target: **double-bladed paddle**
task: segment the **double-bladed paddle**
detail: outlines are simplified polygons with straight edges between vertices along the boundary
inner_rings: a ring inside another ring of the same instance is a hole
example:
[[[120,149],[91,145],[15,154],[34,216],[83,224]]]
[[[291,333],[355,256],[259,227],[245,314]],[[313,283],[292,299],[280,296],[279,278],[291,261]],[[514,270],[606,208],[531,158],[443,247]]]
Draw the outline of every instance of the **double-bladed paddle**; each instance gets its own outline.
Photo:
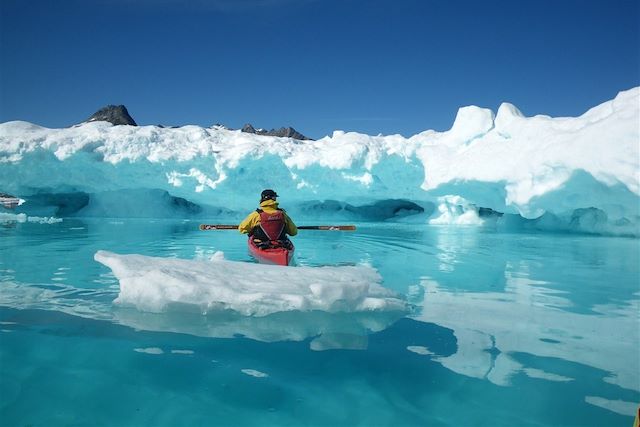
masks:
[[[319,225],[317,226],[298,226],[297,229],[300,230],[313,230],[336,231],[355,231],[356,227],[353,225]],[[209,230],[223,230],[238,229],[238,225],[214,224],[200,224],[199,228],[204,231]]]

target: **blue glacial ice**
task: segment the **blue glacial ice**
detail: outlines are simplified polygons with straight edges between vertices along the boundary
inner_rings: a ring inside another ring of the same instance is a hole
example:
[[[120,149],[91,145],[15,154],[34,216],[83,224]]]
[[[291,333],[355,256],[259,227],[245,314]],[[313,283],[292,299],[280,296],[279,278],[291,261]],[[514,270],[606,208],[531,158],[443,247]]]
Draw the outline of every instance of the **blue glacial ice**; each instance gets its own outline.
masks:
[[[255,207],[257,196],[263,188],[276,188],[287,210],[308,219],[330,218],[366,221],[394,220],[484,226],[510,231],[571,231],[601,234],[640,235],[640,111],[640,88],[633,88],[577,117],[524,116],[514,105],[503,103],[495,115],[491,110],[472,106],[460,108],[451,130],[443,132],[428,130],[408,138],[399,135],[375,136],[338,131],[315,142],[250,134],[217,126],[210,127],[186,126],[178,128],[114,126],[106,122],[92,122],[63,129],[50,129],[19,121],[0,124],[0,190],[28,200],[14,212],[40,217],[122,217],[239,218]]]

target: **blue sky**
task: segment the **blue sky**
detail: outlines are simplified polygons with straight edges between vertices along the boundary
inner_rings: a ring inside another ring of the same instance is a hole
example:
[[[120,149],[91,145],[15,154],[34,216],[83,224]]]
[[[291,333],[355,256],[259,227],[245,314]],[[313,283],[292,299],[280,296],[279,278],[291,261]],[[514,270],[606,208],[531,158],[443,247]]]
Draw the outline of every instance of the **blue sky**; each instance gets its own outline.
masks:
[[[0,122],[20,119],[50,127],[63,127],[78,123],[106,104],[125,104],[138,124],[195,125],[208,126],[219,122],[235,129],[249,122],[258,127],[271,128],[289,125],[316,139],[336,129],[374,134],[414,134],[427,129],[449,130],[459,106],[476,105],[496,110],[502,101],[513,103],[527,115],[575,116],[625,90],[640,85],[640,3],[636,0],[435,1],[427,0],[155,0],[0,0]]]

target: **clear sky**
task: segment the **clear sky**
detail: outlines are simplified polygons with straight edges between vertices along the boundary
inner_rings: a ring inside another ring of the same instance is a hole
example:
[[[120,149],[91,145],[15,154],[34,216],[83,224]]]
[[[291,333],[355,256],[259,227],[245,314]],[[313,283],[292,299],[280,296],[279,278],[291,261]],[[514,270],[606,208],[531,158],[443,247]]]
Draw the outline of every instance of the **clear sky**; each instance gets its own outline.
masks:
[[[195,125],[209,126],[218,122],[237,129],[247,122],[267,129],[290,125],[309,137],[320,138],[336,129],[374,134],[401,134],[409,136],[427,129],[449,130],[459,106],[476,105],[496,110],[501,102],[512,102],[526,115],[576,116],[622,91],[640,85],[640,1],[634,0],[217,0],[0,0],[0,121],[24,120],[49,127],[64,127],[83,121],[105,104],[124,104],[138,124]]]

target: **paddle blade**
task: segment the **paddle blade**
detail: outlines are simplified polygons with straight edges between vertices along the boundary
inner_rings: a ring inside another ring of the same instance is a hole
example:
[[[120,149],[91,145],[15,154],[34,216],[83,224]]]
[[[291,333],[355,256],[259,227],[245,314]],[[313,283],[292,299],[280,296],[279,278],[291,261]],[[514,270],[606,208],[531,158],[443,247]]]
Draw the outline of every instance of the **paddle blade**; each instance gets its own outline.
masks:
[[[302,226],[296,227],[300,230],[314,230],[335,231],[355,231],[356,227],[353,225],[323,225],[321,226]]]
[[[200,224],[199,229],[203,231],[212,230],[225,230],[238,229],[238,225],[213,224]]]

